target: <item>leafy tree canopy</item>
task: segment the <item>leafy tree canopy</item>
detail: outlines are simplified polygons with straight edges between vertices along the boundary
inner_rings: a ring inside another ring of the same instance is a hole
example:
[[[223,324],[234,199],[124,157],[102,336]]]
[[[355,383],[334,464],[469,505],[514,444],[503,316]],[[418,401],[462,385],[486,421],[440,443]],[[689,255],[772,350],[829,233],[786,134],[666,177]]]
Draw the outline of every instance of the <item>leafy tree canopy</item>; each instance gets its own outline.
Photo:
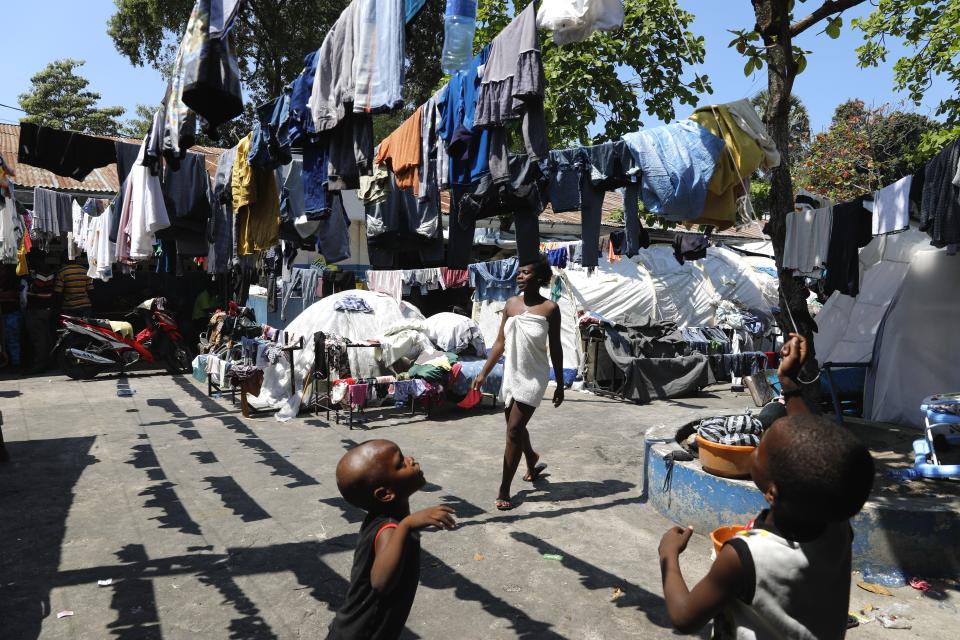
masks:
[[[121,127],[118,119],[126,111],[121,107],[97,107],[102,95],[87,89],[89,81],[74,72],[86,62],[81,60],[65,59],[52,62],[31,78],[31,89],[18,97],[20,106],[26,113],[25,121],[60,129],[67,129],[95,135],[116,135]]]
[[[857,49],[860,65],[865,66],[877,66],[887,61],[890,52],[885,39],[891,36],[902,39],[914,53],[900,57],[894,64],[895,88],[906,89],[915,103],[919,104],[935,77],[944,77],[955,87],[951,97],[940,102],[937,111],[954,131],[953,137],[960,133],[960,39],[957,32],[960,27],[960,0],[874,0],[875,9],[867,18],[854,21],[854,25],[863,31],[867,42]]]
[[[939,123],[923,115],[896,110],[887,105],[868,109],[861,100],[851,100],[838,106],[828,130],[815,136],[806,159],[798,164],[794,172],[797,185],[840,201],[856,197],[875,190],[922,169],[934,152],[919,149],[919,141],[927,134],[939,131],[941,127]]]

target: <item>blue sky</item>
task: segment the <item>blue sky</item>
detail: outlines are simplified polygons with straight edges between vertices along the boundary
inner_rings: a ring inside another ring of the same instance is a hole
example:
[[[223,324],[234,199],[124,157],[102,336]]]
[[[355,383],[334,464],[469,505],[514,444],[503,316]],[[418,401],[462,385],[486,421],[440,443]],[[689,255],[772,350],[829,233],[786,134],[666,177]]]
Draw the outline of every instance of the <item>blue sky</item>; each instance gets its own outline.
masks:
[[[118,54],[106,32],[106,21],[115,9],[112,0],[34,0],[8,3],[4,10],[5,24],[14,26],[3,30],[7,58],[0,90],[0,103],[17,106],[17,96],[28,89],[30,77],[54,59],[69,57],[84,59],[88,62],[80,71],[91,81],[91,89],[103,95],[102,105],[121,105],[131,114],[138,103],[157,104],[163,97],[165,84],[160,74],[150,68],[136,68]],[[807,105],[815,132],[827,126],[835,106],[851,97],[857,97],[869,104],[898,103],[907,96],[893,92],[893,57],[884,68],[864,70],[857,68],[854,49],[861,41],[860,33],[847,28],[852,17],[867,14],[870,2],[846,13],[844,31],[838,40],[830,40],[825,34],[805,33],[796,44],[814,52],[809,58],[807,70],[798,78],[794,91]],[[752,95],[766,84],[765,71],[747,78],[743,74],[744,59],[726,46],[732,37],[726,29],[747,28],[753,24],[752,8],[749,0],[680,0],[680,6],[698,16],[692,30],[706,38],[708,60],[697,71],[711,77],[715,94],[704,102],[725,102]],[[949,85],[938,78],[918,111],[933,116],[937,102],[949,92]],[[20,113],[0,106],[0,122],[16,121]],[[691,109],[678,106],[677,117],[686,117]],[[798,13],[819,3],[798,3]],[[646,118],[647,127],[658,123],[652,118]],[[323,34],[317,33],[318,47]]]

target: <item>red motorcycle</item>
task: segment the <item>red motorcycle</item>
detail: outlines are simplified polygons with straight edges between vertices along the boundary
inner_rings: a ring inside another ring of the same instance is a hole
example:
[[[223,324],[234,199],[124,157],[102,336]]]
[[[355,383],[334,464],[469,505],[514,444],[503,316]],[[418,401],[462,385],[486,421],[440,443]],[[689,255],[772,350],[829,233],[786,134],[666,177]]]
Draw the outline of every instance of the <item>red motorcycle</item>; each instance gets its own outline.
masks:
[[[146,327],[134,337],[132,325],[128,322],[121,322],[61,315],[61,336],[53,351],[59,351],[59,360],[62,371],[72,379],[89,379],[106,370],[117,368],[122,372],[128,367],[140,361],[150,363],[161,362],[170,374],[189,373],[192,369],[193,352],[181,334],[174,318],[165,311],[165,298],[153,298],[142,302],[130,315],[140,313],[144,315]]]

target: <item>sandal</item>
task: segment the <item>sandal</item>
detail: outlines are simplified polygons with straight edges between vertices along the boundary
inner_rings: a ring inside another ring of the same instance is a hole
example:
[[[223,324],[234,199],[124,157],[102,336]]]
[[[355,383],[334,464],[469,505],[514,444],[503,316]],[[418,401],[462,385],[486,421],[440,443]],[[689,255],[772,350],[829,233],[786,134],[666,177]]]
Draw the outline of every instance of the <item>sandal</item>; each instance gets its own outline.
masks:
[[[516,507],[507,499],[496,499],[495,504],[496,508],[501,511],[507,511],[511,510]]]

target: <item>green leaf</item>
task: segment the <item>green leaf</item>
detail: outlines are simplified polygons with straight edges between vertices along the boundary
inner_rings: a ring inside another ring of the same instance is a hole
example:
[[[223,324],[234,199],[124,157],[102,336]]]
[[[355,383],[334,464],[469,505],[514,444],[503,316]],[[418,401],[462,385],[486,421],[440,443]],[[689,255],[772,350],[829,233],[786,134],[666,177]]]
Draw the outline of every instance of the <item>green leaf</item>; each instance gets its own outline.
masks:
[[[744,67],[744,76],[750,76],[753,72],[755,68],[755,58],[750,58],[747,62]]]
[[[841,19],[838,17],[828,21],[825,31],[828,36],[832,39],[837,39],[840,35]]]
[[[807,59],[805,55],[801,55],[796,58],[796,64],[797,68],[796,73],[798,75],[802,73],[805,69],[807,65]]]

